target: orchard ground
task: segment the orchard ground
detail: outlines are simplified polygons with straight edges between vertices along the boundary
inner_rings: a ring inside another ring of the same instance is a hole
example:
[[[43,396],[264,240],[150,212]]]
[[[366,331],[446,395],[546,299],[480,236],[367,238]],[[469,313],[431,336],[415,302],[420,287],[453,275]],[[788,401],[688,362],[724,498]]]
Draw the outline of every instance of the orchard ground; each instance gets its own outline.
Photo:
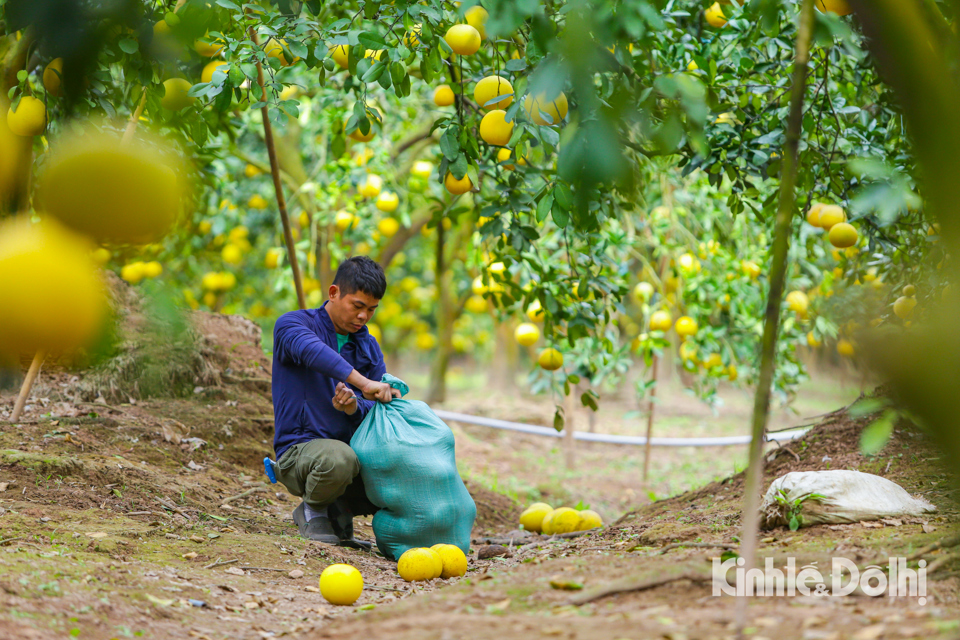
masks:
[[[739,533],[745,448],[654,449],[649,487],[640,483],[642,448],[577,444],[575,469],[565,469],[562,441],[455,424],[459,464],[479,507],[474,549],[513,530],[522,505],[540,498],[556,506],[585,502],[602,512],[608,526],[598,533],[513,549],[508,557],[472,558],[464,579],[407,584],[396,575],[395,565],[377,556],[299,540],[289,515],[296,502],[280,485],[266,485],[260,465],[272,438],[271,404],[262,384],[269,361],[251,343],[246,324],[200,313],[211,361],[218,363],[220,381],[185,399],[156,398],[102,407],[79,398],[85,376],[45,370],[22,422],[0,426],[0,638],[260,638],[273,637],[470,638],[474,637],[641,638],[732,638],[734,599],[711,597],[709,582],[677,581],[576,604],[573,599],[614,584],[689,571],[708,573],[716,548],[662,548],[675,542],[730,543]],[[956,533],[957,514],[944,473],[922,435],[899,428],[878,456],[859,454],[859,433],[870,420],[832,412],[856,399],[860,386],[852,376],[842,386],[834,374],[819,374],[801,390],[792,414],[778,410],[770,429],[819,422],[807,436],[785,449],[770,448],[762,486],[788,471],[845,467],[880,474],[937,504],[938,512],[922,519],[763,532],[761,554],[827,566],[831,556],[845,556],[865,568]],[[948,638],[960,628],[956,576],[943,572],[928,579],[926,606],[911,598],[760,598],[750,601],[749,638]],[[686,437],[746,433],[751,402],[745,393],[727,389],[717,415],[673,384],[666,384],[654,434]],[[453,376],[447,409],[546,425],[554,413],[551,399],[490,393],[481,374],[465,371]],[[334,562],[349,562],[362,571],[367,588],[353,607],[331,607],[315,589],[322,569]],[[595,426],[598,432],[641,434],[646,427],[632,398],[602,395]],[[12,410],[14,391],[0,394],[0,420]],[[424,385],[415,366],[404,374],[416,391]],[[372,538],[369,519],[359,518],[359,537]],[[580,592],[551,588],[551,583],[584,585]],[[575,416],[577,429],[589,428],[585,412]]]

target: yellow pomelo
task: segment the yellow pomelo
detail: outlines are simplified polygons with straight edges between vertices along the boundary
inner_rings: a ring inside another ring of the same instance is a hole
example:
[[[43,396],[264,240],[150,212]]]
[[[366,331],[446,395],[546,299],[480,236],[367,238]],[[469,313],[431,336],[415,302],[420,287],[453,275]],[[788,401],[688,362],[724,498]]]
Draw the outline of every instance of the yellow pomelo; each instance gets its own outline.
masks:
[[[761,272],[761,268],[755,263],[748,261],[743,261],[741,265],[742,271],[752,279],[757,279]]]
[[[822,203],[814,202],[807,214],[806,218],[808,223],[815,227],[821,227],[820,216],[821,211],[825,205]]]
[[[271,38],[264,46],[263,50],[269,57],[276,58],[282,66],[288,66],[300,60],[291,53],[285,53],[284,48],[287,44],[285,39],[275,39]]]
[[[56,97],[60,96],[60,91],[62,83],[63,62],[63,58],[56,58],[48,64],[44,70],[42,79],[45,90],[51,95]]]
[[[690,60],[687,65],[686,70],[692,72],[700,69],[699,68],[699,67],[695,60]]]
[[[468,298],[465,304],[465,307],[469,312],[478,314],[481,313],[485,313],[488,309],[488,303],[481,295],[473,295]]]
[[[640,282],[634,288],[633,292],[635,299],[639,302],[646,302],[650,300],[654,292],[654,288],[653,285],[647,282]]]
[[[557,508],[552,514],[551,521],[552,534],[557,534],[570,533],[578,530],[582,519],[580,513],[574,509],[566,507]]]
[[[497,162],[503,163],[511,159],[513,152],[507,148],[501,148],[497,154]],[[521,155],[517,160],[517,164],[523,166],[527,166],[526,157]],[[512,163],[504,164],[503,167],[508,170],[514,170],[516,166]]]
[[[443,84],[436,88],[433,95],[433,100],[436,106],[443,107],[454,104],[455,98],[455,94],[449,85]]]
[[[809,331],[806,337],[808,346],[812,348],[817,348],[821,345],[821,341],[816,337],[813,331]]]
[[[549,371],[553,371],[562,367],[564,359],[562,354],[557,350],[553,348],[547,348],[541,352],[538,358],[538,363],[541,368]]]
[[[27,137],[39,135],[46,129],[46,109],[42,101],[32,96],[22,96],[15,110],[12,104],[7,112],[6,121],[10,131],[18,136]]]
[[[42,350],[57,353],[91,345],[100,330],[107,313],[107,303],[91,252],[92,247],[85,238],[71,232],[52,219],[46,219],[39,223],[32,223],[27,215],[0,221],[0,347],[0,353],[13,357]]]
[[[373,121],[371,119],[370,123],[370,127],[367,134],[363,134],[359,127],[349,134],[349,137],[354,140],[360,142],[367,142],[373,139],[376,135],[376,131],[373,125]]]
[[[478,81],[474,89],[474,98],[478,106],[485,110],[498,109],[504,109],[512,103],[514,91],[510,82],[501,76],[493,75],[484,78]],[[489,105],[488,103],[501,96],[507,96]]]
[[[422,178],[429,178],[433,170],[433,166],[430,162],[424,161],[416,161],[411,170],[412,175]]]
[[[378,224],[378,229],[382,236],[386,238],[391,238],[400,230],[400,222],[393,218],[382,218]]]
[[[467,10],[464,14],[467,24],[475,28],[478,32],[481,39],[486,39],[485,24],[489,16],[487,10],[478,5]]]
[[[496,109],[488,112],[482,119],[480,125],[479,130],[481,138],[490,145],[499,146],[505,146],[509,141],[513,132],[515,122],[506,122],[506,111],[500,109]]]
[[[239,265],[243,259],[243,254],[240,248],[234,244],[228,244],[221,250],[221,258],[225,263],[233,265]]]
[[[331,56],[336,64],[343,69],[347,69],[349,65],[349,47],[346,45],[338,45],[330,48]]]
[[[109,133],[91,133],[84,135],[64,134],[57,148],[52,151],[38,182],[36,194],[37,209],[56,217],[69,226],[100,241],[139,244],[153,242],[165,235],[179,216],[182,202],[188,195],[184,179],[180,178],[185,172],[172,153],[164,153],[163,142],[157,141],[152,144],[138,140],[121,145],[120,138]]]
[[[132,285],[136,285],[137,284],[146,277],[144,262],[138,261],[122,266],[120,274],[120,278]]]
[[[156,261],[146,262],[143,269],[145,277],[149,278],[153,278],[157,277],[162,274],[163,270],[162,264]]]
[[[333,564],[324,569],[319,580],[319,586],[321,594],[329,603],[336,605],[352,605],[362,594],[364,583],[361,573],[355,567],[345,564]]]
[[[515,338],[518,343],[523,346],[530,346],[536,343],[540,336],[540,332],[538,327],[531,323],[523,323],[518,325],[515,331]]]
[[[448,172],[444,181],[444,185],[448,192],[454,195],[460,195],[471,190],[473,186],[470,178],[466,175],[461,179],[455,178],[453,174]]]
[[[444,38],[454,53],[461,55],[474,55],[479,49],[482,41],[481,36],[478,30],[468,24],[458,24],[449,28]]]
[[[727,20],[723,13],[722,9],[719,2],[716,2],[706,9],[704,16],[707,23],[716,28],[722,28],[727,22]]]
[[[255,166],[251,164],[246,164],[244,171],[244,175],[248,178],[253,178],[258,176],[262,173],[260,169]]]
[[[377,174],[368,174],[364,180],[360,185],[358,189],[359,194],[366,198],[374,198],[378,197],[382,189],[382,180]]]
[[[581,519],[580,528],[578,529],[583,531],[604,526],[601,516],[595,511],[591,510],[585,510],[580,512]]]
[[[912,297],[904,296],[900,297],[894,302],[893,307],[894,312],[900,319],[905,319],[911,315],[917,303],[916,299]]]
[[[710,369],[714,369],[723,366],[722,356],[717,353],[711,353],[706,359],[703,364],[705,368]]]
[[[845,16],[853,12],[853,10],[845,0],[815,0],[815,4],[816,8],[823,12],[832,12],[840,16]]]
[[[734,125],[737,123],[736,118],[734,114],[730,112],[726,112],[718,115],[716,119],[714,120],[714,124],[723,124]]]
[[[675,330],[679,336],[684,337],[694,335],[698,329],[698,325],[696,321],[688,316],[682,316],[676,321]]]
[[[911,297],[915,295],[916,290],[914,285],[905,285],[902,290],[902,295],[904,296]]]
[[[352,227],[355,227],[358,221],[355,215],[345,210],[340,210],[335,217],[335,223],[338,231],[342,232]]]
[[[376,207],[381,211],[390,213],[394,211],[398,208],[399,200],[397,194],[390,192],[382,192],[378,197],[376,201]]]
[[[523,106],[529,118],[539,125],[553,125],[557,124],[564,119],[568,111],[568,101],[564,93],[560,92],[553,100],[547,101],[545,94],[541,94],[535,97],[529,95],[525,98]]]
[[[525,530],[537,533],[542,532],[543,522],[546,516],[553,511],[552,507],[545,503],[535,503],[523,511],[519,519],[519,523]]]
[[[660,310],[651,315],[650,322],[650,330],[668,331],[672,324],[672,318],[669,312],[664,310]]]
[[[850,341],[846,339],[840,339],[837,343],[836,349],[838,354],[844,357],[852,357],[855,353],[855,349],[854,344]]]
[[[374,337],[378,342],[382,342],[382,332],[380,328],[377,324],[373,323],[369,323],[366,325],[370,335]]]
[[[195,102],[196,98],[187,95],[192,86],[190,82],[182,78],[171,78],[163,82],[165,92],[161,100],[161,107],[174,111],[178,111],[191,105]]]
[[[207,34],[204,37],[195,41],[194,46],[195,51],[202,57],[213,57],[220,54],[223,50],[225,45],[215,43]]]
[[[398,573],[406,582],[429,580],[441,576],[443,569],[442,560],[437,552],[428,548],[412,548],[402,554],[398,562]]]
[[[212,81],[214,72],[220,67],[230,67],[228,62],[220,60],[216,60],[206,64],[201,73],[201,81],[204,83],[209,83]],[[229,69],[222,69],[226,73]]]
[[[248,205],[250,208],[262,210],[268,208],[269,204],[267,200],[262,196],[258,194],[254,194],[248,201]]]
[[[786,299],[787,306],[790,310],[802,315],[807,312],[809,304],[809,298],[804,292],[796,290],[787,294]]]
[[[845,222],[841,222],[832,226],[828,235],[828,239],[833,246],[839,248],[846,248],[853,247],[858,242],[858,232],[853,226]]]
[[[544,311],[539,300],[535,300],[527,307],[526,313],[527,317],[533,322],[542,322],[544,319]]]
[[[738,377],[738,371],[736,365],[730,364],[727,368],[727,376],[730,381],[736,381]]]
[[[468,564],[466,556],[460,548],[454,545],[446,544],[438,544],[431,547],[441,558],[442,570],[439,577],[443,579],[448,579],[454,577],[460,577],[466,574]]]
[[[553,535],[554,532],[553,527],[553,515],[556,511],[552,509],[548,512],[545,512],[545,515],[541,524],[541,533],[545,535]]]
[[[282,254],[282,250],[277,248],[270,248],[265,255],[264,266],[269,269],[272,269],[278,266]]]
[[[828,231],[835,225],[846,221],[846,216],[844,210],[840,207],[836,205],[825,205],[820,208],[819,222],[819,226]]]

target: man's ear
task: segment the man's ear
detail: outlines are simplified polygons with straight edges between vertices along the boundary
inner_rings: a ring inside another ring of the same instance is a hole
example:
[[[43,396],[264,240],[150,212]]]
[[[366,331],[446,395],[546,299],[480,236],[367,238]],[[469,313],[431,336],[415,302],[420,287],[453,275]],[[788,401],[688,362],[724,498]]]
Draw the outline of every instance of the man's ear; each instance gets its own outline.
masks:
[[[328,290],[328,296],[330,300],[336,300],[339,296],[339,288],[337,285],[331,284]]]

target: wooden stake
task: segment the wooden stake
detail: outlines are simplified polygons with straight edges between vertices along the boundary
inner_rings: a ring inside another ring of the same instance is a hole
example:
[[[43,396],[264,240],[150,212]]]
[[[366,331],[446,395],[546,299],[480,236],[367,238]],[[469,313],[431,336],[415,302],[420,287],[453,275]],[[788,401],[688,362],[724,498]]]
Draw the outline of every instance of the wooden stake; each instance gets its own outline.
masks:
[[[36,353],[28,371],[18,396],[11,418],[11,422],[17,422],[21,415],[32,387],[37,377],[44,358],[44,352],[41,350]]]
[[[264,133],[264,137],[269,157],[276,198],[283,228],[289,263],[292,270],[299,308],[306,309],[306,303],[301,276],[284,195],[281,183],[279,163],[277,157],[272,127],[269,117],[268,107],[265,103],[261,108]],[[262,66],[258,59],[256,64],[258,85],[261,91],[261,101],[266,102],[265,82]],[[255,46],[260,47],[259,37],[254,27],[250,26],[248,31]]]
[[[648,480],[649,462],[651,450],[651,442],[654,419],[655,407],[655,399],[657,387],[656,385],[658,373],[658,356],[654,355],[652,365],[652,381],[655,383],[651,389],[648,411],[646,434],[646,441],[644,447],[643,479],[643,484],[646,485]]]

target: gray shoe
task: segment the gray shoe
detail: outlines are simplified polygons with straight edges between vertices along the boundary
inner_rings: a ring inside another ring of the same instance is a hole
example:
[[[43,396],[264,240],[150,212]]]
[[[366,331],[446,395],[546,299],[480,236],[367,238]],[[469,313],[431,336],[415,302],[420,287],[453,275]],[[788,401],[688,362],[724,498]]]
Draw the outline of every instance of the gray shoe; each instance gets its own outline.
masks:
[[[293,519],[298,528],[300,536],[306,539],[322,542],[327,544],[336,545],[340,545],[340,540],[335,532],[330,518],[326,515],[317,516],[307,521],[305,515],[305,503],[301,502],[293,511]]]
[[[353,515],[343,498],[338,498],[329,508],[329,513],[334,530],[338,537],[340,546],[368,551],[372,551],[372,543],[365,541],[354,539],[353,519]]]

